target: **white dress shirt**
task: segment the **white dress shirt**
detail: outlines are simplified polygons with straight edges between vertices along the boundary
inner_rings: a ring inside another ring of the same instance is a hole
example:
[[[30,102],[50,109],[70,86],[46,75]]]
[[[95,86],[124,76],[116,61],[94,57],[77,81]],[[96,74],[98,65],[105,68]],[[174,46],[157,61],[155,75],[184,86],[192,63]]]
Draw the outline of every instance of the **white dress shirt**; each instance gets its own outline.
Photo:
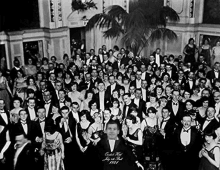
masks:
[[[218,71],[214,71],[215,77],[216,78],[218,79],[219,76],[219,72]]]
[[[136,79],[136,88],[141,88],[141,81],[142,83],[141,79],[139,80]]]
[[[39,118],[40,123],[40,127],[41,127],[42,134],[44,134],[45,124],[45,118],[44,120],[40,120]]]
[[[215,119],[213,118],[211,119],[206,119],[203,125],[202,130],[204,130],[208,125],[211,121],[211,120]]]
[[[104,92],[99,92],[99,100],[100,108],[103,112],[105,109],[104,102],[104,98],[105,92],[103,91]]]
[[[77,123],[79,122],[79,116],[77,112],[72,112],[72,114]]]
[[[27,123],[22,123],[21,121],[21,124],[26,135],[27,135],[28,131]]]
[[[178,110],[179,106],[179,104],[180,103],[176,102],[177,105],[174,104],[174,102],[172,102],[172,108],[175,116],[176,115],[177,115]]]
[[[64,121],[64,127],[66,133],[68,130],[68,119],[66,119],[65,123]]]
[[[160,64],[160,56],[161,55],[157,54],[155,56],[155,61],[159,68]]]
[[[169,120],[169,118],[167,119],[162,120],[161,127],[159,128],[164,129],[166,125],[168,120]]]
[[[134,102],[139,108],[139,103],[140,99],[134,98]]]
[[[191,80],[189,80],[189,86],[191,90],[193,86],[193,81]]]
[[[116,83],[114,83],[114,84],[110,86],[111,90],[111,96],[112,94],[112,93],[116,86]]]
[[[143,89],[142,87],[142,98],[146,103],[146,89]]]
[[[111,152],[113,152],[115,144],[115,140],[109,140],[109,143]]]
[[[34,108],[32,108],[28,107],[28,108],[30,119],[31,120],[33,121],[34,119],[35,121],[36,115]]]
[[[46,111],[46,118],[48,116],[49,112],[50,104],[52,103],[48,102],[50,103],[45,103],[45,106],[44,104]]]
[[[189,144],[191,140],[191,129],[187,129],[188,131],[189,132],[184,132],[184,128],[183,128],[180,135],[181,143],[185,146],[189,145]]]

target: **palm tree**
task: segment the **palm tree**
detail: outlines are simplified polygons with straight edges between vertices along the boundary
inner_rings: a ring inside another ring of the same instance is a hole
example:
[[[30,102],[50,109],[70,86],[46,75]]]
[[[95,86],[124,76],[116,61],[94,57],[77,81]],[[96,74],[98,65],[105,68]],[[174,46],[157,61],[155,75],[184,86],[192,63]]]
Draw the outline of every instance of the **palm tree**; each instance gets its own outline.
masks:
[[[139,55],[142,50],[150,43],[154,42],[156,40],[166,39],[172,41],[177,39],[177,35],[171,29],[166,28],[168,20],[174,22],[179,21],[179,17],[175,10],[174,10],[168,6],[163,6],[163,0],[131,0],[129,7],[129,14],[125,9],[120,6],[116,5],[109,6],[103,13],[96,14],[89,20],[87,24],[86,29],[88,31],[96,27],[100,29],[104,29],[103,34],[104,38],[117,38],[122,35],[123,44],[127,47],[131,48],[135,55]]]

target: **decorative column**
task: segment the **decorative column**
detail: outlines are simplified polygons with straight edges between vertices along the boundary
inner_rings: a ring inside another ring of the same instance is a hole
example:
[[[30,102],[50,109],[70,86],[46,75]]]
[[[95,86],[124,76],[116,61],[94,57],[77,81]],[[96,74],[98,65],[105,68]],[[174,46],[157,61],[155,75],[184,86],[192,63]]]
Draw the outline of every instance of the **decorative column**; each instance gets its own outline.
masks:
[[[190,19],[191,18],[194,18],[194,0],[190,0],[189,14]]]

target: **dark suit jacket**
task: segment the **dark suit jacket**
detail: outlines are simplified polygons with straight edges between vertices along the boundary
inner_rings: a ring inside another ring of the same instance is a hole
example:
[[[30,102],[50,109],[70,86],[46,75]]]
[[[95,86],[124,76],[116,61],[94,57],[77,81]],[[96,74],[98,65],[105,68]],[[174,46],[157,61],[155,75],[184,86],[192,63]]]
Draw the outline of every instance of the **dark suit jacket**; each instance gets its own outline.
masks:
[[[211,70],[207,73],[206,78],[210,79],[210,80],[213,86],[213,83],[216,79],[220,81],[220,72],[219,70],[219,75],[217,79],[215,76],[214,69]]]
[[[6,126],[11,124],[10,123],[9,116],[10,118],[9,113],[10,112],[6,111],[5,112],[7,116],[8,124],[6,124],[6,123],[0,114],[0,125]],[[4,110],[5,110],[5,109],[4,108]]]
[[[27,138],[29,140],[33,141],[33,137],[34,133],[33,134],[34,130],[33,132],[33,126],[34,126],[32,121],[28,120],[26,121],[27,125],[27,134],[25,132],[23,128],[22,124],[19,120],[19,122],[15,124],[14,128],[17,128],[13,130],[19,129],[25,134],[27,135]]]
[[[34,170],[35,168],[34,153],[33,147],[32,147],[31,143],[28,143],[23,149],[19,155],[17,159],[17,162],[15,167],[14,170],[30,170],[30,169]]]
[[[111,97],[111,85],[109,85],[106,90],[106,94],[109,101]],[[116,83],[115,87],[116,91],[117,89],[118,91],[121,86],[120,85]],[[114,89],[113,88],[113,90],[114,90]]]
[[[196,85],[196,81],[194,79],[193,82],[192,88],[190,88],[189,80],[186,80],[186,82],[184,88],[185,90],[190,92],[192,94],[193,93],[193,89]]]
[[[105,91],[104,98],[104,104],[105,108],[111,107],[110,106],[110,101]],[[96,101],[98,105],[97,105],[100,110],[100,101],[99,92],[94,95],[94,100]]]
[[[174,119],[175,123],[179,125],[182,125],[181,122],[184,112],[184,104],[181,102],[179,102],[179,107],[176,115],[175,115],[173,110],[172,107],[172,100],[171,100],[167,102],[167,106],[169,109],[171,113],[170,117]]]
[[[135,80],[133,81],[131,81],[130,86],[135,86],[133,87],[137,88],[137,81]],[[146,72],[146,74],[147,74],[147,73]],[[140,81],[141,81],[141,80],[140,79]]]
[[[143,115],[142,117],[143,113],[146,114],[146,102],[142,99],[139,100],[138,112],[138,116],[142,122],[143,118]],[[134,104],[134,99],[132,101]]]
[[[131,101],[131,102],[128,106],[128,108],[129,106],[128,111],[126,116],[126,109],[127,105],[124,105],[122,118],[124,121],[124,117],[125,119],[127,115],[128,116],[131,112],[133,107],[134,108],[137,108],[137,105],[135,104]]]
[[[28,115],[28,120],[30,120],[30,113],[28,107],[26,108],[25,109]],[[37,112],[36,108],[34,108],[35,114],[36,118],[37,116]]]
[[[205,122],[205,119],[204,121],[201,125],[201,132],[202,130],[204,134],[206,132],[209,131],[210,133],[210,130],[216,130],[219,126],[220,128],[220,124],[214,117],[214,119],[210,121],[208,125],[206,126],[204,130],[202,129]]]
[[[190,142],[187,146],[184,146],[181,141],[181,134],[182,128],[177,128],[174,134],[175,139],[174,140],[176,155],[176,165],[181,168],[177,168],[181,170],[186,169],[192,170],[194,169],[198,169],[199,159],[198,155],[200,150],[202,147],[202,143],[201,136],[195,128],[191,127]],[[190,133],[189,131],[188,133]],[[187,165],[186,163],[187,161]]]
[[[133,170],[136,168],[137,168],[135,164],[136,159],[132,152],[131,151],[125,144],[124,140],[122,139],[116,140],[113,152],[111,152],[109,141],[108,139],[104,138],[97,144],[96,148],[98,152],[97,153],[98,158],[100,167],[97,169],[102,170],[120,170],[124,169],[129,170]]]

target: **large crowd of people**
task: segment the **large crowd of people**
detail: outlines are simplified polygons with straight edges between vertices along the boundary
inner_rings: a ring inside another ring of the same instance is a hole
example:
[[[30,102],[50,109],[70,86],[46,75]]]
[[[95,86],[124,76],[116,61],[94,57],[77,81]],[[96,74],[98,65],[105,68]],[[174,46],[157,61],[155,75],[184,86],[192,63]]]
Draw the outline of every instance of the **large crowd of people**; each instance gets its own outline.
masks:
[[[135,56],[131,50],[116,46],[108,50],[104,44],[97,52],[93,49],[86,53],[80,46],[75,45],[71,56],[64,54],[62,62],[58,63],[55,56],[37,61],[30,57],[27,65],[21,66],[20,61],[15,58],[13,68],[6,72],[0,69],[0,170],[28,170],[32,169],[41,170],[62,170],[83,169],[117,170],[121,169],[166,170],[218,170],[220,163],[220,147],[219,143],[220,135],[220,64],[217,57],[213,60],[205,47],[197,49],[192,38],[183,50],[184,56],[162,55],[161,49],[157,49],[148,57]],[[194,57],[198,52],[198,60]]]

